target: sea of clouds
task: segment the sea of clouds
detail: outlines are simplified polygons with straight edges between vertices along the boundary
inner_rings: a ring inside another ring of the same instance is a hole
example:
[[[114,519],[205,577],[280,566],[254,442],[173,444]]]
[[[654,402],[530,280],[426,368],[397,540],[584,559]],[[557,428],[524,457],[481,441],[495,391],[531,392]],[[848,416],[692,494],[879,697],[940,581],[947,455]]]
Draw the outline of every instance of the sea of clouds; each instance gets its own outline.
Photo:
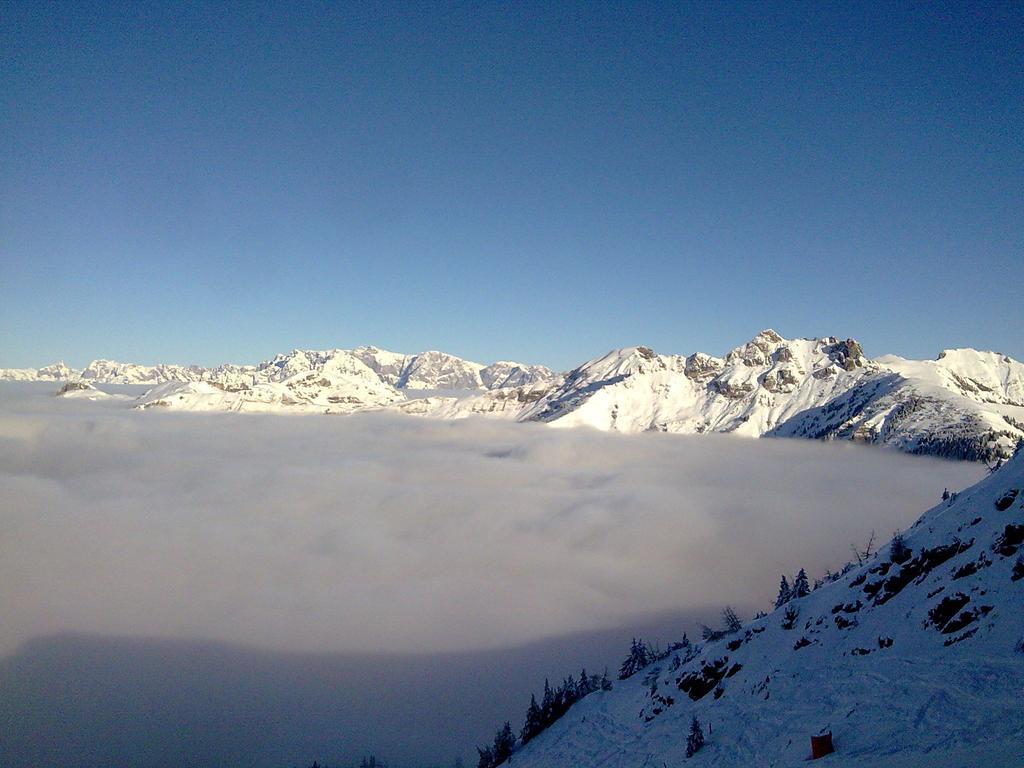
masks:
[[[780,575],[805,567],[813,577],[842,564],[873,529],[883,542],[937,501],[944,487],[961,488],[981,477],[978,465],[907,456],[877,448],[794,440],[753,440],[726,436],[620,435],[487,420],[437,421],[380,413],[344,417],[209,415],[133,411],[119,404],[53,398],[53,387],[4,385],[0,394],[0,653],[10,653],[28,639],[66,631],[101,635],[215,640],[280,651],[428,652],[494,649],[574,632],[621,626],[645,614],[715,609],[729,602],[747,614],[772,602]]]

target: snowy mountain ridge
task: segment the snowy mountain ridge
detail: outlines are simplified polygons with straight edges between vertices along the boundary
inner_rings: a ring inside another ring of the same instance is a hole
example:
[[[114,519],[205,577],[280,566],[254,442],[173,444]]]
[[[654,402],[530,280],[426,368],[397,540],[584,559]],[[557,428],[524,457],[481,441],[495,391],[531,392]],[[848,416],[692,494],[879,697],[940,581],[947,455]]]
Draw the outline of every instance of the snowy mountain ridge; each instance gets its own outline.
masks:
[[[767,329],[721,358],[705,354],[661,355],[644,346],[614,350],[559,376],[545,367],[502,361],[485,366],[434,350],[408,356],[369,346],[346,350],[294,350],[255,365],[223,365],[213,368],[172,365],[141,366],[98,359],[79,372],[60,364],[41,369],[0,369],[0,379],[158,385],[137,400],[137,406],[192,410],[339,413],[383,407],[432,418],[493,417],[623,432],[658,431],[681,433],[727,432],[751,437],[778,436],[841,439],[891,445],[903,451],[985,461],[1009,456],[1024,433],[1024,365],[1002,354],[966,349],[945,350],[933,361],[915,361],[892,356],[867,359],[858,341],[833,337],[788,340]]]
[[[831,732],[835,749],[828,766],[1017,766],[1024,763],[1024,589],[1024,451],[974,486],[937,504],[897,540],[801,597],[780,592],[780,605],[770,614],[716,633],[700,644],[680,643],[607,691],[589,692],[562,716],[515,751],[512,763],[520,768],[675,766],[797,766],[808,758],[811,736]],[[706,743],[691,758],[686,755],[687,735],[695,718]]]
[[[748,436],[794,436],[887,444],[908,452],[987,461],[1011,455],[1018,441],[1024,438],[1024,365],[998,353],[948,349],[935,361],[911,361],[895,357],[867,359],[857,341],[833,337],[787,340],[768,329],[721,358],[699,353],[687,356],[661,355],[646,347],[620,348],[575,368],[553,384],[493,390],[462,398],[439,398],[401,403],[393,407],[415,414],[451,418],[468,415],[487,415],[543,422],[560,427],[580,426],[631,433],[650,431],[697,434],[717,431]]]
[[[27,381],[85,381],[96,384],[155,385],[173,382],[187,383],[204,381],[231,387],[283,380],[299,373],[319,370],[323,366],[335,365],[338,360],[356,359],[388,385],[397,389],[420,390],[429,389],[470,390],[523,385],[553,379],[555,374],[545,367],[500,360],[487,366],[438,351],[428,351],[411,355],[396,353],[368,345],[349,350],[306,350],[296,349],[255,365],[225,364],[211,368],[170,364],[144,365],[97,359],[83,369],[73,369],[61,362],[38,369],[0,368],[0,380]]]

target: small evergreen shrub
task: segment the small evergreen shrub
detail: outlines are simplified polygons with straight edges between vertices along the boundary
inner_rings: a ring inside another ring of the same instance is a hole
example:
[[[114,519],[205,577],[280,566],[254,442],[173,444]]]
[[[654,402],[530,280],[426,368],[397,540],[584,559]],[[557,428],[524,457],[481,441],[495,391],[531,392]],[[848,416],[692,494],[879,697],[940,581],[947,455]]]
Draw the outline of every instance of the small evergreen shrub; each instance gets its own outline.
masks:
[[[704,746],[705,739],[701,725],[695,716],[692,719],[690,729],[687,738],[686,757],[690,758]]]

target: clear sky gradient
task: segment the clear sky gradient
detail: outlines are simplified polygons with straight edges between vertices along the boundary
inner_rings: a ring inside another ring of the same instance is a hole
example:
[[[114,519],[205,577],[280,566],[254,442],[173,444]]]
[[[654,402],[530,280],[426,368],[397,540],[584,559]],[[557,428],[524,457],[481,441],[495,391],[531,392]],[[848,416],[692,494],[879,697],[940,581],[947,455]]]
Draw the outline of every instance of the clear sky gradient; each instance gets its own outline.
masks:
[[[435,347],[476,360],[517,359],[565,368],[617,346],[645,343],[662,352],[723,352],[769,326],[788,336],[852,335],[871,353],[932,357],[944,346],[973,346],[1024,355],[1024,3],[542,4],[67,3],[3,2],[0,6],[0,366],[38,366],[61,358],[80,366],[93,357],[187,363],[252,362],[295,347],[375,345],[411,352]]]

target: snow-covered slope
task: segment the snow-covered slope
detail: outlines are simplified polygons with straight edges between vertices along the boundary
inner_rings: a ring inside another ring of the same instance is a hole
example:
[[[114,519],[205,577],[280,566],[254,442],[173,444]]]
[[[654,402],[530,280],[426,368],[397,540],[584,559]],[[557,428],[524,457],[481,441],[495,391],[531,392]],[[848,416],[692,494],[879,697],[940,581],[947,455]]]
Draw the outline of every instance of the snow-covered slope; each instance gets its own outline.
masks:
[[[32,381],[53,380],[40,377],[39,370],[28,368],[0,368],[0,380],[7,381]]]
[[[879,363],[907,378],[928,382],[935,386],[957,391],[978,402],[1024,406],[1024,365],[998,353],[980,351],[972,349],[950,349],[942,351],[936,360],[922,361],[909,360],[895,356],[886,356],[878,359]]]
[[[571,426],[582,425],[628,432],[651,430],[697,433],[712,431],[759,436],[786,419],[850,389],[871,372],[857,342],[832,338],[788,341],[769,329],[721,359],[698,353],[689,357],[659,355],[644,346],[615,351],[569,372],[562,386],[525,411],[522,418]]]
[[[406,355],[390,352],[374,347],[359,347],[352,352],[387,382],[397,388],[408,390],[477,390],[524,386],[552,380],[555,376],[551,370],[545,367],[505,361],[499,361],[487,366],[469,361],[438,351],[429,351],[414,355]]]
[[[235,369],[220,370],[217,377],[202,381],[168,382],[145,393],[138,401],[141,408],[165,407],[173,409],[203,411],[217,410],[259,412],[283,411],[321,413],[349,413],[361,409],[381,407],[403,400],[402,394],[388,384],[351,352],[342,349],[323,352],[298,351],[277,357],[259,366],[252,372]]]
[[[987,403],[981,403],[954,390],[934,386],[926,382],[883,371],[821,406],[801,412],[768,433],[773,436],[843,439],[889,444],[903,451],[954,458],[989,461],[1010,455],[1022,436],[1021,407],[1005,404],[1001,409]]]
[[[57,397],[68,399],[101,400],[120,399],[126,400],[131,399],[129,395],[119,394],[112,394],[101,391],[89,383],[80,381],[72,381],[64,384],[56,394]]]
[[[396,353],[370,346],[362,346],[353,350],[353,354],[374,371],[387,383],[394,387],[398,386],[410,359],[409,355]]]
[[[1023,365],[1002,355],[965,350],[944,353],[938,361],[917,363],[896,358],[866,359],[856,340],[832,338],[787,340],[768,329],[722,359],[699,353],[688,357],[659,355],[644,346],[617,350],[572,370],[559,386],[522,410],[516,418],[547,422],[557,426],[583,426],[627,432],[653,430],[684,433],[729,432],[750,436],[798,436],[831,439],[852,439],[894,445],[902,450],[961,458],[990,460],[1011,454],[1018,440],[1024,437]]]
[[[549,384],[555,380],[556,374],[545,366],[531,365],[507,361],[499,361],[484,368],[479,372],[482,383],[488,389],[495,389],[513,387],[530,387],[540,384]]]
[[[878,358],[871,363],[878,371],[846,393],[814,409],[807,410],[777,427],[771,435],[850,439],[889,444],[905,451],[958,458],[991,460],[1010,455],[1024,433],[1024,365],[997,353],[960,349],[943,351],[935,361],[912,361],[893,356]]]
[[[484,366],[437,351],[427,351],[411,357],[402,372],[397,386],[404,389],[416,390],[429,389],[460,389],[467,390],[482,388],[480,373]]]
[[[52,381],[73,380],[78,378],[80,372],[70,368],[61,361],[39,369],[21,368],[0,368],[0,381],[6,380],[11,381]]]
[[[175,381],[198,381],[203,377],[204,369],[170,364],[161,364],[153,366],[147,366],[101,359],[92,361],[77,377],[83,380],[104,383],[129,384],[148,384]]]
[[[463,396],[442,396],[434,395],[406,400],[393,406],[396,409],[409,414],[445,419],[455,419],[473,416],[484,416],[511,419],[519,418],[525,409],[545,396],[552,390],[553,382],[544,379],[519,386],[509,386],[491,389],[487,391]]]
[[[889,547],[817,589],[719,639],[678,649],[607,691],[592,693],[513,756],[516,768],[672,766],[798,766],[809,756],[811,736],[830,730],[836,751],[824,764],[840,766],[1024,766],[1024,450],[997,472],[925,513],[904,537],[910,553],[894,558]],[[694,716],[702,725],[707,744],[691,758],[685,758],[686,736]]]

